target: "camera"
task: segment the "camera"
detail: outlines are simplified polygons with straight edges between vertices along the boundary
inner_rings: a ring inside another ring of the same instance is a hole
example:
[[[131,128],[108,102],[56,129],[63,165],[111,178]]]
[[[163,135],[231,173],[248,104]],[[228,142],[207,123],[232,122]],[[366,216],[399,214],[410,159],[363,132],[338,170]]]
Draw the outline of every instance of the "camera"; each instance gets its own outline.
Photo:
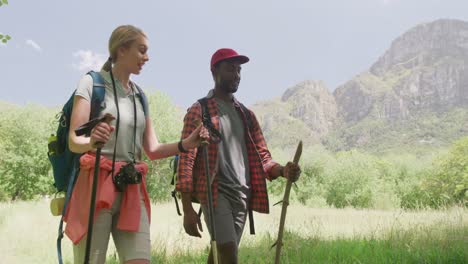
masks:
[[[140,172],[135,169],[135,163],[131,162],[120,168],[122,169],[118,172],[113,179],[116,187],[119,192],[123,192],[128,184],[137,184],[141,183],[142,176]]]

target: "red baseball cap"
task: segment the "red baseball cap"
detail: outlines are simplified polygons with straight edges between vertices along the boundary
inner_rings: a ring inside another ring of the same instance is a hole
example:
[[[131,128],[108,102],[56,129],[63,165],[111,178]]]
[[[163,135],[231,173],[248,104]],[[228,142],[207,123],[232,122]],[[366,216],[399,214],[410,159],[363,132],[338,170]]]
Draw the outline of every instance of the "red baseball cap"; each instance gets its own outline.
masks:
[[[235,58],[242,64],[246,63],[250,60],[247,56],[243,55],[239,55],[235,50],[228,48],[221,48],[223,49],[218,49],[212,56],[210,65],[212,70],[214,66],[214,65],[221,61],[228,59]]]

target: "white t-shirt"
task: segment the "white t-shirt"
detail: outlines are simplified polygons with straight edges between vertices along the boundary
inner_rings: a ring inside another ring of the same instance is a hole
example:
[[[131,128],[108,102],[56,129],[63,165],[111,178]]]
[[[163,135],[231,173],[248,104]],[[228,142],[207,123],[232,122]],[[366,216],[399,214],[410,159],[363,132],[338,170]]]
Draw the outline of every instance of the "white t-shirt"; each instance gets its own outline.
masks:
[[[140,161],[142,157],[142,153],[143,137],[146,125],[145,115],[141,101],[138,97],[139,95],[138,90],[131,81],[131,85],[137,98],[136,103],[136,113],[137,117],[136,128],[136,138],[134,143],[134,97],[132,91],[127,93],[120,82],[114,78],[116,87],[120,116],[118,138],[116,152],[116,161],[133,161],[134,146],[135,144],[135,160]],[[109,72],[101,71],[100,73],[105,81],[105,97],[98,117],[101,117],[107,113],[111,114],[117,119],[117,110],[114,97],[114,93]],[[87,74],[80,80],[76,91],[75,96],[79,96],[90,102],[93,88],[93,81],[91,76]],[[114,149],[116,132],[117,128],[115,119],[111,124],[116,128],[107,142],[102,149],[101,154],[107,158],[112,160]]]

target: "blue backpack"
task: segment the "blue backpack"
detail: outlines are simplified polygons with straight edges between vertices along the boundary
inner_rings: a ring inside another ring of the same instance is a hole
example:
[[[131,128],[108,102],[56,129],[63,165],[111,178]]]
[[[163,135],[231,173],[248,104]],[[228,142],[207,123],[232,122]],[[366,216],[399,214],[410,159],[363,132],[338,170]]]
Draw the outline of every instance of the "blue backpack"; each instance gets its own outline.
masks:
[[[68,138],[70,127],[70,123],[73,105],[76,90],[64,105],[60,114],[59,123],[56,134],[50,136],[48,146],[48,157],[52,167],[54,179],[54,185],[58,193],[65,192],[65,199],[58,231],[57,246],[57,251],[60,264],[62,264],[61,245],[61,240],[63,237],[63,217],[66,211],[68,202],[71,196],[76,178],[79,173],[79,159],[84,154],[70,151],[68,143]],[[93,78],[93,87],[91,101],[90,120],[98,117],[103,107],[105,95],[105,83],[103,77],[97,72],[91,71],[87,73]],[[141,88],[136,85],[139,94],[138,96],[141,102],[146,117],[148,110],[148,102],[146,97]]]

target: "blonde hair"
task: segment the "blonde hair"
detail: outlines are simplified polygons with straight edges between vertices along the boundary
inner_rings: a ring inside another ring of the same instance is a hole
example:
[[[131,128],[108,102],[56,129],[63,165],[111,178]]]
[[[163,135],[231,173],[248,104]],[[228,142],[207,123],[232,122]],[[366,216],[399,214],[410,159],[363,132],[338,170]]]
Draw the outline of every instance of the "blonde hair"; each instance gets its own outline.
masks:
[[[111,35],[109,40],[109,44],[108,48],[110,57],[103,66],[102,70],[109,72],[111,70],[112,64],[116,62],[117,58],[117,52],[120,47],[128,47],[140,36],[146,37],[145,33],[140,29],[134,26],[130,25],[121,25],[114,30]]]

